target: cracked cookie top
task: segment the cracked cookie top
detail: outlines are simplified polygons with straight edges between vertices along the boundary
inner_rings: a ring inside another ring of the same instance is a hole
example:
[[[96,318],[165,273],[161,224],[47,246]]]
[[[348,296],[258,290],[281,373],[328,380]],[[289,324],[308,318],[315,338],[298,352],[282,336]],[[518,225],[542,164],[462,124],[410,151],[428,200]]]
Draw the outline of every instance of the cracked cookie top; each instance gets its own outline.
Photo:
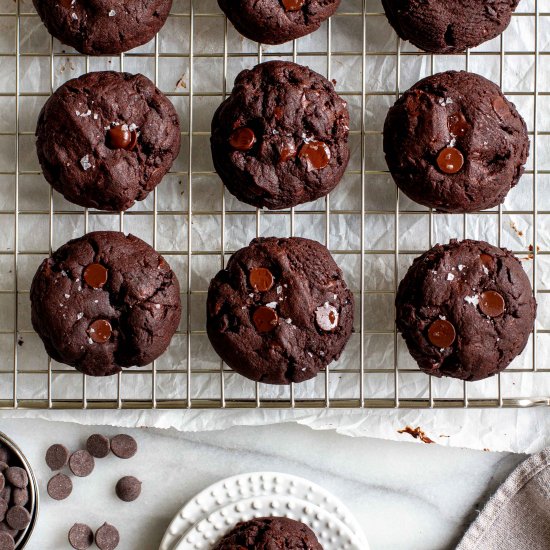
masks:
[[[481,380],[504,370],[525,347],[534,324],[536,304],[528,277],[520,263],[512,253],[482,241],[466,240],[460,242],[453,240],[447,245],[437,245],[416,259],[399,286],[396,301],[396,321],[410,352],[423,372],[437,376],[448,376],[465,380]]]
[[[180,289],[176,276],[162,256],[139,238],[121,233],[103,231],[89,233],[64,245],[42,263],[33,280],[30,294],[33,327],[41,338],[49,355],[56,361],[67,364],[88,375],[103,376],[115,374],[123,368],[149,364],[166,350],[178,326],[181,314]]]
[[[229,260],[226,269],[219,272],[210,284],[207,302],[207,332],[214,349],[232,369],[253,380],[273,384],[286,384],[305,381],[316,376],[320,370],[339,357],[352,332],[354,300],[351,292],[346,285],[341,272],[326,247],[315,241],[301,238],[271,238],[256,238],[248,246],[238,251]]]
[[[523,173],[529,150],[529,142],[526,125],[513,104],[506,99],[497,85],[479,75],[462,71],[448,71],[425,78],[416,84],[401,97],[389,111],[384,125],[384,150],[389,169],[398,187],[411,199],[421,204],[445,212],[471,212],[491,208],[503,202],[510,189],[516,185]]]

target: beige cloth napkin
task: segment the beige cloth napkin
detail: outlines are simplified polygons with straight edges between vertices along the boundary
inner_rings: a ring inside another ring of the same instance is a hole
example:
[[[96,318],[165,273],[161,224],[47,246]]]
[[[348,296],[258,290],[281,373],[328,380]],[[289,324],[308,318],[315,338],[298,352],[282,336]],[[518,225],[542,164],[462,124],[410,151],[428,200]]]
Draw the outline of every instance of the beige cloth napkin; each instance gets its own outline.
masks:
[[[550,447],[541,452],[533,455],[521,464],[509,477],[491,498],[478,517],[469,529],[456,550],[550,550]]]

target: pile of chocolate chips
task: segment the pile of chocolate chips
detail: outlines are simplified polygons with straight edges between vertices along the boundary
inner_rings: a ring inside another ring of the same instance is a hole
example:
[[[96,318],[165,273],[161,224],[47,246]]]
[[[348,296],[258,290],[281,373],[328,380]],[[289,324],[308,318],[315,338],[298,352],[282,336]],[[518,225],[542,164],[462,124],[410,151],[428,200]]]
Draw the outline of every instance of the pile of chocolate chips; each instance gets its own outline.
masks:
[[[75,477],[88,477],[95,468],[95,460],[107,457],[111,452],[120,459],[130,459],[137,453],[137,442],[130,435],[120,434],[110,439],[101,434],[93,434],[88,438],[85,449],[78,450],[72,453],[62,444],[54,444],[46,451],[46,462],[52,471],[58,472],[67,466]],[[118,546],[120,538],[118,530],[107,522],[96,531],[95,536],[91,528],[84,524],[76,523],[69,532],[68,538],[71,546],[77,550],[87,550],[94,542],[100,550],[114,550]],[[73,487],[71,478],[63,473],[56,473],[48,483],[47,488],[49,496],[56,500],[64,500],[71,494]],[[128,502],[136,500],[141,492],[141,482],[133,476],[125,476],[118,481],[115,488],[116,495],[123,501]],[[4,548],[0,544],[0,550]]]
[[[31,521],[31,515],[27,507],[29,500],[29,480],[27,472],[17,458],[13,456],[9,449],[0,443],[0,550],[14,550],[16,540],[20,532],[26,529]]]

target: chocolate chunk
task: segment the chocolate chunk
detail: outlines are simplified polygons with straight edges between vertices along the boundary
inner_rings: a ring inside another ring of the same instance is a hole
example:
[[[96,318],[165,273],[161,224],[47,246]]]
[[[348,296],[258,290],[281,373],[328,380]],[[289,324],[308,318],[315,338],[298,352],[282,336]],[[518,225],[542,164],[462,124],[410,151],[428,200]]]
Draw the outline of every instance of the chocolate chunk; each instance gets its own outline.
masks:
[[[31,521],[31,515],[27,509],[22,506],[16,505],[9,509],[6,515],[6,521],[8,525],[14,529],[21,531],[27,528]]]
[[[86,550],[93,544],[94,540],[94,535],[92,529],[88,526],[84,524],[75,523],[69,532],[68,537],[69,542],[75,550]]]
[[[464,158],[461,152],[457,149],[453,147],[445,147],[439,154],[437,158],[437,164],[439,168],[443,173],[448,174],[454,174],[459,172],[462,168],[464,164]]]
[[[12,496],[12,500],[13,504],[21,506],[26,506],[29,500],[29,494],[27,488],[14,488]]]
[[[45,461],[49,468],[53,471],[61,470],[67,464],[70,454],[69,450],[63,445],[59,444],[54,444],[47,449]]]
[[[13,550],[15,549],[15,545],[13,537],[7,532],[4,532],[0,531],[0,550]]]
[[[50,479],[47,486],[47,491],[50,497],[55,500],[63,500],[67,498],[72,492],[73,486],[71,479],[67,475],[63,474],[57,474]]]
[[[322,169],[328,166],[330,162],[331,154],[330,150],[326,143],[318,141],[312,141],[304,143],[299,152],[299,157],[305,160],[307,165],[307,171],[309,172]]]
[[[433,345],[439,348],[446,348],[451,346],[456,337],[456,332],[454,326],[447,320],[438,319],[431,324],[428,330],[428,338]]]
[[[114,550],[118,546],[120,539],[119,533],[117,529],[113,526],[106,523],[98,529],[95,535],[95,540],[96,544],[100,550]]]
[[[251,269],[249,276],[249,280],[252,287],[257,291],[261,292],[265,292],[269,291],[272,287],[274,283],[274,278],[272,273],[266,268],[259,267]]]
[[[480,260],[482,264],[485,268],[490,271],[494,269],[495,265],[495,263],[494,259],[491,255],[482,253],[481,255],[480,253]]]
[[[0,499],[0,521],[3,521],[8,510],[8,501],[4,500],[5,499]]]
[[[283,5],[286,11],[296,11],[301,10],[305,3],[305,0],[282,0]]]
[[[86,477],[91,474],[95,466],[95,462],[93,457],[88,451],[84,450],[79,450],[72,454],[69,460],[69,467],[73,474],[78,477]]]
[[[125,476],[118,481],[116,485],[116,493],[119,498],[123,501],[127,502],[131,502],[135,500],[140,496],[142,483],[136,478],[132,476]]]
[[[28,477],[27,473],[23,468],[17,467],[9,467],[4,474],[7,480],[12,486],[20,488],[25,488],[28,484]]]
[[[111,127],[107,132],[107,140],[108,146],[112,149],[124,149],[130,151],[134,149],[137,143],[137,132],[134,130],[129,130],[128,125],[124,124]]]
[[[103,287],[106,283],[108,279],[108,270],[102,265],[98,263],[92,263],[87,266],[83,272],[83,278],[86,283],[91,287],[95,289],[99,289]]]
[[[486,291],[481,294],[479,301],[479,307],[482,312],[489,317],[497,317],[503,314],[505,310],[505,301],[502,295],[495,291]]]
[[[88,331],[91,339],[97,343],[104,343],[108,342],[111,338],[112,334],[112,327],[109,321],[103,319],[99,319],[91,323]]]
[[[136,454],[137,450],[137,444],[134,438],[126,434],[119,434],[111,439],[111,449],[114,454],[118,457],[122,459],[128,459],[132,457]]]
[[[254,311],[253,318],[253,322],[258,332],[263,333],[271,332],[277,327],[278,323],[278,317],[277,312],[273,309],[269,307],[265,306],[260,306]]]
[[[104,458],[109,455],[110,451],[110,443],[109,439],[105,436],[101,434],[92,434],[88,439],[86,444],[86,448],[89,453],[96,458]]]
[[[469,131],[470,127],[463,114],[459,111],[448,117],[448,127],[450,134],[456,137],[462,137]]]
[[[241,151],[247,151],[251,149],[254,145],[256,141],[256,138],[253,131],[249,128],[245,127],[241,127],[234,130],[230,136],[229,141],[230,145],[235,149]]]

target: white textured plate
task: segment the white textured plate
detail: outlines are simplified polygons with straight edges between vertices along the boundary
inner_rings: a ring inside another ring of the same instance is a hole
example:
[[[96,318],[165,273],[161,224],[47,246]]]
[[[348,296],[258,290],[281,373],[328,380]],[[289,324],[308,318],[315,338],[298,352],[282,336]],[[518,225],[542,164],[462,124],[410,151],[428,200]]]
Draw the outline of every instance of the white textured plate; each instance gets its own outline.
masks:
[[[368,550],[368,545],[363,532],[355,518],[343,503],[336,497],[316,484],[303,478],[282,473],[266,472],[258,472],[235,476],[222,480],[205,489],[186,504],[172,521],[161,543],[159,550],[173,550],[175,543],[190,529],[197,523],[215,510],[247,498],[263,496],[270,496],[277,498],[284,496],[291,496],[299,500],[306,501],[323,509],[348,527],[362,542],[362,550]]]
[[[242,521],[247,521],[256,517],[277,516],[283,516],[306,524],[313,530],[324,549],[353,550],[365,550],[360,539],[343,523],[334,516],[321,508],[310,503],[293,497],[284,496],[280,498],[271,496],[262,496],[245,499],[222,507],[197,523],[186,533],[174,547],[174,550],[210,550],[215,543],[238,523]]]

